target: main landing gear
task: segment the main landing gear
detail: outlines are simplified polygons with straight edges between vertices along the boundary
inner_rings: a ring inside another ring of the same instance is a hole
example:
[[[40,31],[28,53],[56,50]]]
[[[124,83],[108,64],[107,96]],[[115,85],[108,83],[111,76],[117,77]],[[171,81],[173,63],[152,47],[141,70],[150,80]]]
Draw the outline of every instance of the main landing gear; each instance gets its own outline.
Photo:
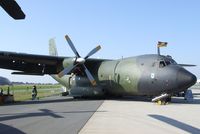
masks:
[[[193,101],[193,95],[192,90],[187,90],[185,91],[184,92],[184,100],[191,101]]]

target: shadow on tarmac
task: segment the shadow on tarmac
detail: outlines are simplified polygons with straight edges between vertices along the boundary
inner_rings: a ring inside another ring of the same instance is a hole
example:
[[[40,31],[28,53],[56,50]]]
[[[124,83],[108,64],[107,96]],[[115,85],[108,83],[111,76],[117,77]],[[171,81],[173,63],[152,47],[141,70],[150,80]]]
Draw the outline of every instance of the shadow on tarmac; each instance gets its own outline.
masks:
[[[200,96],[200,93],[193,93],[193,96]]]
[[[39,109],[40,112],[29,113],[25,113],[9,114],[0,114],[0,116],[4,116],[2,117],[0,117],[0,121],[4,121],[18,119],[25,118],[34,117],[49,116],[55,118],[65,118],[65,117],[58,115],[61,114],[72,114],[87,113],[102,112],[107,112],[105,111],[94,111],[90,110],[92,111],[86,110],[75,111],[59,112],[54,112],[50,110],[46,109]]]
[[[3,117],[0,117],[0,121],[4,121],[9,120],[18,119],[32,117],[48,116],[50,116],[54,118],[63,118],[62,116],[58,115],[54,112],[50,110],[46,109],[40,109],[38,110],[42,112],[27,113],[23,113],[11,114],[3,114],[2,113]]]
[[[166,123],[170,125],[180,129],[189,133],[196,134],[200,134],[200,129],[187,124],[173,119],[165,116],[159,115],[150,114],[149,116],[148,114],[148,116],[158,120]]]
[[[150,98],[146,96],[123,96],[125,97],[118,98],[114,98],[111,100],[125,101],[138,101],[147,102],[151,102],[151,98]]]
[[[22,105],[41,104],[51,103],[55,103],[70,102],[85,101],[90,101],[101,100],[103,99],[76,99],[69,97],[64,98],[60,97],[60,98],[51,99],[45,100],[46,99],[42,100],[44,99],[39,100],[35,100],[21,101],[16,102],[12,103],[4,104],[2,106],[18,105]]]
[[[5,133],[9,132],[9,134],[27,134],[25,133],[20,130],[10,126],[0,123],[0,133],[3,134],[7,134]]]
[[[117,98],[119,99],[114,99],[112,98],[108,100],[126,101],[139,101],[152,103],[154,102],[151,102],[151,98],[144,96],[126,96],[128,97]],[[199,99],[194,98],[193,100],[184,100],[184,98],[182,97],[172,97],[172,99],[170,103],[173,104],[195,104],[199,105],[200,103],[200,99],[198,98]]]
[[[87,101],[93,101],[104,100],[108,100],[125,101],[139,101],[152,103],[151,100],[151,98],[146,96],[132,96],[116,97],[112,97],[96,98],[83,98],[75,99],[71,97],[65,97],[65,98],[58,96],[58,98],[52,98],[45,100],[46,99],[38,100],[31,100],[18,102],[5,104],[1,106],[18,105],[27,105],[38,104],[55,103],[70,102]],[[184,98],[182,97],[172,97],[171,103],[174,104],[200,104],[200,100],[199,98],[197,99],[194,98],[194,99],[190,101],[184,100]],[[198,95],[197,97],[199,97]]]
[[[185,100],[183,99],[185,98],[172,98],[172,102],[170,103],[175,104],[198,104],[196,105],[200,104],[200,99],[194,99],[189,101]]]

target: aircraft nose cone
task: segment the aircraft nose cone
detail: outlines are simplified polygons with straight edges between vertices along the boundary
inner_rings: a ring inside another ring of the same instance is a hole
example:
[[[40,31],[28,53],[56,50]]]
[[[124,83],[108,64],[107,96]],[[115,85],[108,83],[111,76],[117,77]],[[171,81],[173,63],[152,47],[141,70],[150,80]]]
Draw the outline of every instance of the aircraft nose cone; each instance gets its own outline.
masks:
[[[182,68],[178,71],[177,78],[178,88],[182,89],[186,89],[195,84],[197,80],[196,76],[191,73],[183,68]]]

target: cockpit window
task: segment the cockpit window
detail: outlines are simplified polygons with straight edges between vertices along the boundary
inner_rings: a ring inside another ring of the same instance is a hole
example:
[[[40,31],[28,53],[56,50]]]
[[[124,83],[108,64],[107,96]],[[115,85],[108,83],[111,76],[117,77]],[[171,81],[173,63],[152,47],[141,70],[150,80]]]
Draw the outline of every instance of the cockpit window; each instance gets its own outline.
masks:
[[[165,61],[166,65],[172,64],[171,63],[171,62],[167,60]]]
[[[159,63],[159,67],[162,68],[171,64],[178,64],[173,60],[168,60],[164,59],[166,60],[161,60]]]
[[[164,57],[160,59],[159,60],[159,67],[162,68],[169,65],[176,65],[177,64],[176,61],[173,60],[171,56],[168,56]]]
[[[161,68],[165,67],[166,65],[164,61],[160,61],[159,66]]]
[[[175,62],[172,58],[170,62],[173,64],[177,64],[176,61]]]

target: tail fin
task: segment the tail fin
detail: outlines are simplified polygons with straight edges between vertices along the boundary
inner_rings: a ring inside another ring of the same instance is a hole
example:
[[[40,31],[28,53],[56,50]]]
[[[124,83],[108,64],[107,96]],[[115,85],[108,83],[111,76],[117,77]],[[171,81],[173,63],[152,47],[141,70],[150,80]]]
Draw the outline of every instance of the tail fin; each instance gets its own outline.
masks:
[[[49,54],[53,56],[58,56],[57,48],[56,47],[55,40],[54,39],[50,39],[49,42]]]

